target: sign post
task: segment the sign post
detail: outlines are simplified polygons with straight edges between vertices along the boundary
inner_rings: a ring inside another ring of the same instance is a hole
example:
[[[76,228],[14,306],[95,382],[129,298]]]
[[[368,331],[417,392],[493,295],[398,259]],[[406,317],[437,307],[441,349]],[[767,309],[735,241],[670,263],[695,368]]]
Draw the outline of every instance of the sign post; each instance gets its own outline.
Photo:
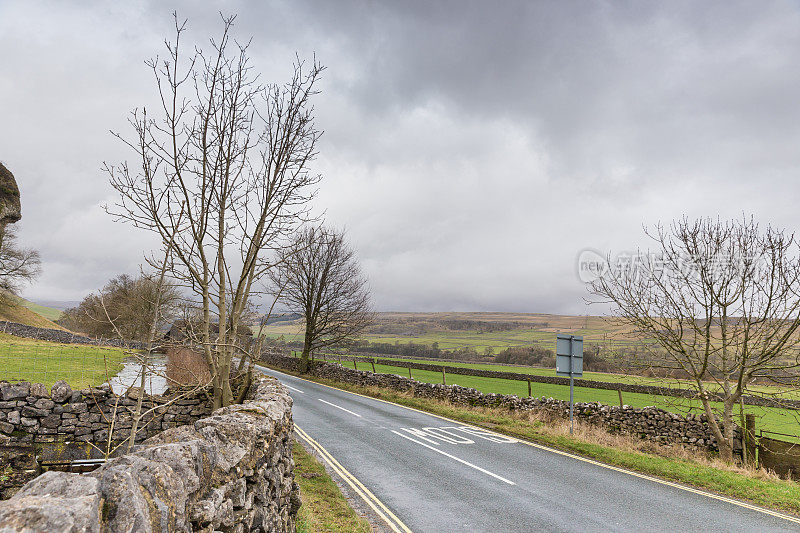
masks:
[[[583,372],[583,337],[565,334],[557,334],[556,343],[556,371],[558,376],[570,377],[570,435],[573,431],[574,377],[581,377]]]

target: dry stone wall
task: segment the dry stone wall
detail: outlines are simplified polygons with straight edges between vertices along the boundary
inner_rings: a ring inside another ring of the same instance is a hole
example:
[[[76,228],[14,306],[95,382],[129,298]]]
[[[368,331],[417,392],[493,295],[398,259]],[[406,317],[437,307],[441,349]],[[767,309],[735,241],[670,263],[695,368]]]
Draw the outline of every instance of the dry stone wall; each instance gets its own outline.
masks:
[[[663,444],[678,444],[710,451],[718,451],[716,440],[712,434],[705,415],[680,415],[654,407],[637,408],[578,402],[574,404],[574,417],[615,432],[623,432]],[[392,374],[379,374],[347,368],[338,363],[316,362],[311,371],[315,376],[363,386],[378,386],[402,392],[409,392],[418,397],[447,401],[456,405],[506,408],[512,410],[532,410],[543,411],[556,416],[569,418],[569,402],[548,398],[520,397],[516,396],[481,392],[476,389],[453,385],[431,384]],[[293,371],[299,371],[299,359],[266,354],[264,361],[268,364]],[[741,446],[737,429],[737,446]]]
[[[255,378],[244,404],[223,408],[193,423],[161,432],[139,445],[134,452],[112,459],[90,475],[49,471],[28,483],[13,498],[0,503],[0,531],[126,531],[149,532],[153,531],[294,532],[297,511],[300,505],[299,488],[294,481],[294,464],[291,450],[293,425],[289,392],[273,378]]]
[[[0,498],[7,497],[23,484],[35,476],[38,468],[37,458],[49,461],[79,459],[102,456],[100,450],[107,450],[109,442],[109,431],[113,428],[110,441],[113,447],[129,438],[139,390],[133,387],[125,396],[116,396],[107,386],[73,391],[65,381],[57,381],[49,391],[43,384],[23,382],[11,383],[0,380],[0,464],[11,465],[12,473],[0,481]],[[142,418],[134,441],[139,442],[166,429],[191,423],[211,413],[212,407],[207,391],[201,389],[190,392],[174,391],[166,395],[144,396],[142,403]]]
[[[107,441],[112,420],[114,425],[112,441],[121,441],[128,438],[132,425],[132,410],[137,404],[138,387],[130,389],[128,395],[116,396],[107,385],[74,391],[65,381],[57,381],[49,391],[44,385],[37,383],[0,381],[0,434],[7,437],[0,444],[24,444],[53,442],[60,440],[101,443]],[[142,430],[135,438],[140,441],[167,428],[192,422],[211,413],[211,404],[206,390],[200,389],[189,392],[174,391],[167,395],[144,396],[142,412],[148,412],[139,424]]]
[[[14,322],[0,320],[0,331],[19,337],[36,339],[59,343],[92,345],[118,347],[124,347],[134,349],[144,349],[146,344],[136,341],[128,341],[122,342],[117,339],[96,339],[75,334],[71,332],[63,330],[47,328],[42,328]]]

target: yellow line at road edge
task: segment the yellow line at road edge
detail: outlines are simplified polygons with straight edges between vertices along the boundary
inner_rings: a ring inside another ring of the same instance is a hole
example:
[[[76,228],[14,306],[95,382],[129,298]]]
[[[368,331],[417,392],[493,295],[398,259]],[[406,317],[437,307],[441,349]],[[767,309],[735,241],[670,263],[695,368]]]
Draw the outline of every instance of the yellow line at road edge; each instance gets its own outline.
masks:
[[[391,528],[395,533],[412,533],[410,529],[370,491],[356,478],[348,471],[323,447],[298,426],[295,424],[294,428],[298,435],[317,451],[330,466]]]
[[[582,461],[591,464],[623,473],[636,477],[711,498],[789,521],[800,525],[800,518],[795,517],[745,502],[701,490],[688,486],[654,477],[604,463],[591,459],[515,437],[522,443],[543,450]],[[500,436],[506,436],[499,433],[461,421],[451,419],[443,416],[393,402],[361,394],[287,374],[297,379],[343,392],[410,410],[451,422],[468,426],[481,431],[485,431]]]

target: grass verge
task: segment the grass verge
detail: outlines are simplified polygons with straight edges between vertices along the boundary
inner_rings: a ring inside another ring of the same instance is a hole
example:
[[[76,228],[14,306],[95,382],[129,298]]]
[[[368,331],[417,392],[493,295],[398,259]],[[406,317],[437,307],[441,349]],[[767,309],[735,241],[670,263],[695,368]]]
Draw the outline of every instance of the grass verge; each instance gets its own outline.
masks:
[[[298,442],[294,442],[293,450],[295,465],[295,478],[300,486],[302,505],[298,512],[297,523],[297,532],[302,533],[331,532],[361,532],[368,533],[372,531],[371,527],[367,521],[352,509],[336,484],[327,473],[323,465],[319,462]]]
[[[800,483],[782,479],[770,472],[726,464],[716,458],[694,454],[681,447],[662,446],[633,437],[610,434],[602,429],[578,423],[574,437],[569,435],[568,422],[561,419],[543,419],[532,411],[512,412],[502,409],[474,408],[462,407],[439,401],[413,397],[407,394],[374,387],[359,387],[346,383],[302,375],[304,379],[392,402],[489,429],[504,434],[537,443],[666,480],[678,482],[722,495],[750,502],[768,508],[800,516]]]

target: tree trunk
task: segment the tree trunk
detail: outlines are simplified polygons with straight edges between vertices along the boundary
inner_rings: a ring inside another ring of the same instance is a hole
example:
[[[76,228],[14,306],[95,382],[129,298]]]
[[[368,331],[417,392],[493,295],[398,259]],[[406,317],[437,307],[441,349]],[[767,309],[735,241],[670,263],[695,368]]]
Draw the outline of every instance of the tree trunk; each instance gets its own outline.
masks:
[[[732,446],[732,438],[729,442],[723,434],[723,432],[717,421],[706,392],[702,390],[701,395],[701,399],[709,425],[716,440],[718,445],[720,457],[723,461],[730,463],[733,461]]]
[[[230,384],[230,370],[231,365],[230,358],[226,356],[222,359],[224,359],[220,366],[220,382],[222,406],[229,406],[232,402],[233,396]]]
[[[304,339],[304,345],[303,350],[301,354],[300,369],[301,372],[304,373],[308,372],[310,365],[311,339],[311,334],[307,329]]]
[[[725,461],[729,462],[733,461],[734,430],[733,411],[733,406],[736,401],[736,397],[729,396],[724,402],[722,423],[725,442],[726,452],[727,457],[722,455],[722,448],[720,445],[720,454]]]

